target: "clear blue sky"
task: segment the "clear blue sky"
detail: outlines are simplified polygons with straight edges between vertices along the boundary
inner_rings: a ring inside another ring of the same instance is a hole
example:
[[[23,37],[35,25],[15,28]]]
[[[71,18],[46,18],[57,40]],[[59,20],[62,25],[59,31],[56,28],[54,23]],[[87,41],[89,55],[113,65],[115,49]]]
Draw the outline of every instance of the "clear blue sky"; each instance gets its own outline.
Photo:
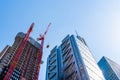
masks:
[[[14,41],[14,38],[18,32],[26,32],[32,22],[35,22],[35,26],[33,31],[31,35],[35,40],[41,32],[42,34],[50,21],[52,24],[50,29],[46,37],[45,44],[45,45],[50,44],[50,48],[48,49],[45,48],[43,57],[44,63],[41,67],[40,76],[39,80],[43,80],[45,79],[46,65],[46,61],[48,54],[49,56],[50,51],[55,45],[59,45],[60,44],[62,39],[68,34],[75,34],[76,29],[80,36],[84,37],[93,55],[97,62],[102,56],[106,56],[120,64],[120,0],[0,0],[0,52],[7,44],[11,45]]]

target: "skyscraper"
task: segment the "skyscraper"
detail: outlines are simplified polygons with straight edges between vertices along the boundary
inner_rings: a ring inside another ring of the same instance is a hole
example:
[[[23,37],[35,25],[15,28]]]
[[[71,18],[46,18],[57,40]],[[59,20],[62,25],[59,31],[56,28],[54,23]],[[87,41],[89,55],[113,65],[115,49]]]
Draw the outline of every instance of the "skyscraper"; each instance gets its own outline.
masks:
[[[113,61],[108,58],[103,56],[99,62],[98,63],[98,64],[102,71],[106,79],[107,80],[120,80],[120,65],[119,65]]]
[[[81,37],[77,35],[78,36],[70,35],[72,36],[69,35],[67,36],[62,40],[62,44],[61,45],[57,47],[57,46],[51,50],[51,52],[47,59],[46,76],[46,80],[104,80],[104,77],[101,70],[99,68],[91,53],[91,52],[88,47],[84,39]]]
[[[12,74],[12,75],[11,79],[14,80],[19,80],[21,77],[21,79],[30,80],[34,80],[35,73],[37,66],[38,68],[37,59],[40,48],[40,44],[33,39],[34,38],[29,37],[29,40],[28,40],[26,45],[25,46],[21,56],[20,55],[20,59],[18,63],[14,63],[18,65],[17,66]],[[25,36],[25,34],[21,32],[20,32],[16,35],[15,40],[12,46],[6,46],[1,53],[0,58],[0,80],[2,80],[6,74],[6,73],[13,58],[15,54],[21,43],[21,42]]]

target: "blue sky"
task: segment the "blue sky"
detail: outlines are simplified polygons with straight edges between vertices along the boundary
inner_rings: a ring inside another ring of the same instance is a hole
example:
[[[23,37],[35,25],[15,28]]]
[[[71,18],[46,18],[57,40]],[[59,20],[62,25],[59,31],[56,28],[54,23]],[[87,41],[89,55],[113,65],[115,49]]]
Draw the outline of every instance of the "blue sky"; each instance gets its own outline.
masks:
[[[54,0],[18,0],[0,0],[0,37],[0,52],[7,44],[11,46],[14,41],[14,38],[18,32],[27,32],[27,31],[29,27],[32,22],[35,22],[35,26],[33,31],[31,34],[31,38],[32,36],[35,40],[38,36],[38,35],[44,32],[49,22],[53,23],[52,24],[48,33],[46,37],[45,43],[45,47],[48,43],[50,44],[50,48],[48,49],[44,48],[44,52],[43,57],[44,64],[42,65],[41,66],[40,76],[39,80],[43,80],[45,79],[46,65],[46,61],[48,54],[49,56],[50,51],[55,45],[59,45],[60,44],[62,39],[68,34],[75,34],[75,30],[77,30],[78,34],[83,37],[84,37],[93,55],[97,62],[102,56],[106,56],[120,64],[120,13],[120,0],[58,0],[60,1]]]

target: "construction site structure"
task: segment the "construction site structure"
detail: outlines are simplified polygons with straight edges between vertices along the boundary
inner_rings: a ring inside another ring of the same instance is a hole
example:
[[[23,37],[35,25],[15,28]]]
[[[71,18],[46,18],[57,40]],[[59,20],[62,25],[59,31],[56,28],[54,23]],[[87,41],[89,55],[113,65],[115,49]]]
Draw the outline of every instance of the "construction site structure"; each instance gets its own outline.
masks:
[[[43,63],[42,58],[43,50],[44,40],[45,36],[48,31],[49,27],[50,27],[51,23],[48,25],[47,29],[44,34],[39,36],[38,40],[41,40],[41,44],[40,44],[32,38],[30,37],[29,36],[33,28],[34,24],[35,23],[32,23],[27,33],[26,34],[22,32],[19,32],[15,38],[15,40],[12,46],[7,45],[3,50],[0,55],[0,80],[38,80],[38,77],[40,68],[40,64]],[[48,46],[49,48],[49,45]]]
[[[47,33],[51,24],[50,22],[46,30],[42,36],[41,34],[39,38],[37,38],[38,42],[40,39],[41,42],[40,51],[38,55],[37,62],[38,64],[36,68],[34,80],[38,80],[38,77],[40,69],[40,64],[42,64],[43,63],[42,58],[43,52],[44,42],[45,36]]]
[[[23,51],[25,48],[27,41],[29,38],[29,36],[32,31],[34,24],[35,23],[32,23],[28,31],[25,36],[21,42],[19,47],[15,53],[13,57],[7,72],[3,80],[10,80],[11,77],[19,61]]]
[[[40,52],[40,44],[32,38],[30,37],[29,36],[32,30],[34,24],[32,24],[30,28],[26,34],[22,32],[20,32],[16,35],[15,40],[12,46],[6,46],[2,52],[1,51],[0,60],[0,80],[25,80],[23,79],[28,80],[34,80],[34,79],[36,75],[37,74],[35,74],[37,70],[36,71],[38,64],[38,60],[37,62],[38,55]],[[36,80],[39,78],[37,76]],[[22,45],[22,49],[21,47]],[[18,53],[19,51],[19,55]]]

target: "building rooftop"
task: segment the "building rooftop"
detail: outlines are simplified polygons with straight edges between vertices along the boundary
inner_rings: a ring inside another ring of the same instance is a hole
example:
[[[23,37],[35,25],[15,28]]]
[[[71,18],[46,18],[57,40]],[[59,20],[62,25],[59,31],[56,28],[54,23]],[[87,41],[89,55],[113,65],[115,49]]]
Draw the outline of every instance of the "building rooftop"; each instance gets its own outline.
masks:
[[[40,48],[40,43],[39,43],[36,41],[31,37],[30,36],[28,41],[37,48],[41,49]],[[18,37],[24,38],[25,37],[25,33],[21,32],[20,32],[15,36]]]

